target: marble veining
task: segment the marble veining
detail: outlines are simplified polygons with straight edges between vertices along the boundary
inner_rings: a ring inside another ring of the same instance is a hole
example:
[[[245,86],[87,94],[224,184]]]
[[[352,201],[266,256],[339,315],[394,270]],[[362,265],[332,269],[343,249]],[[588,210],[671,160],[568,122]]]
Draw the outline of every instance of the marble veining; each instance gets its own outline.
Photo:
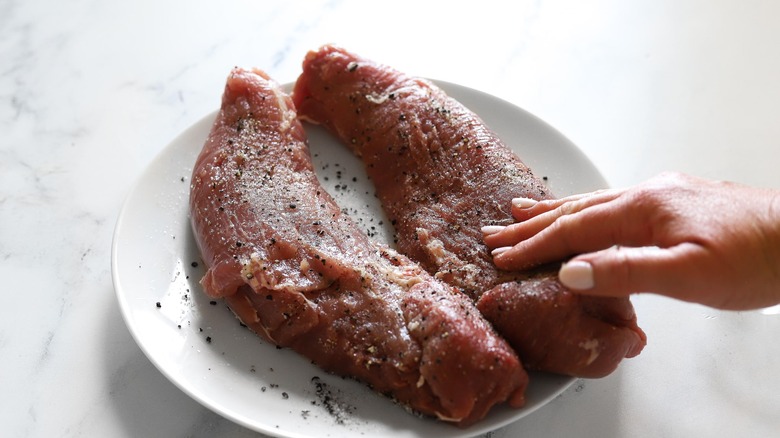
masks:
[[[331,41],[414,73],[482,89],[532,111],[572,139],[615,186],[634,183],[665,169],[779,188],[780,124],[774,123],[780,64],[772,54],[780,32],[774,21],[780,6],[772,2],[685,1],[585,2],[566,0],[484,1],[469,5],[401,0],[382,7],[356,0],[330,1],[97,1],[7,0],[0,3],[0,276],[3,280],[0,328],[0,419],[5,437],[83,436],[246,437],[259,435],[218,415],[190,398],[162,375],[137,346],[120,316],[110,272],[112,234],[124,199],[149,162],[179,133],[218,107],[226,75],[233,65],[262,67],[282,83],[295,80],[305,51]],[[485,436],[496,438],[520,436],[769,436],[780,429],[778,404],[780,352],[774,339],[780,328],[780,318],[770,312],[727,313],[642,295],[635,300],[641,322],[651,339],[646,351],[605,379],[581,381],[534,414]]]

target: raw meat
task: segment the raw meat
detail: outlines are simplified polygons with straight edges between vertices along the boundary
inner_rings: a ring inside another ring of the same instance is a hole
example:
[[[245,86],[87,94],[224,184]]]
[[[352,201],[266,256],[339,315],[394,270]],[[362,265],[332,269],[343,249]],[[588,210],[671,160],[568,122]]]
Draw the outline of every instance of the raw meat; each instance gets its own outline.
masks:
[[[362,158],[382,203],[396,230],[398,249],[437,277],[461,289],[473,299],[485,316],[519,353],[527,368],[585,377],[598,377],[612,372],[623,358],[637,355],[646,343],[645,335],[637,325],[633,307],[627,299],[592,298],[574,294],[560,285],[553,271],[542,269],[532,272],[503,272],[496,268],[482,239],[482,225],[507,225],[511,223],[510,200],[516,197],[543,199],[553,196],[522,162],[477,116],[427,80],[412,77],[334,46],[325,46],[306,55],[293,95],[300,117],[325,126]]]
[[[322,189],[313,170],[304,132],[291,101],[262,71],[235,68],[228,77],[220,112],[193,170],[190,201],[192,227],[208,270],[201,283],[210,297],[223,297],[242,322],[268,341],[295,350],[327,371],[359,380],[419,412],[464,426],[483,418],[492,406],[506,401],[515,408],[523,404],[527,377],[515,352],[482,317],[468,297],[443,282],[436,279],[406,257],[370,241]]]

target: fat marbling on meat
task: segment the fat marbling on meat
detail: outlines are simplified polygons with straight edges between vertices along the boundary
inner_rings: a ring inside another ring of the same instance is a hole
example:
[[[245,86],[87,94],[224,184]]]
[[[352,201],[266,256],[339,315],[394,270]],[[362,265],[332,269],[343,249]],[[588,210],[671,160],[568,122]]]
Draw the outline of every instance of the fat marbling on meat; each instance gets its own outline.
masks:
[[[406,257],[370,241],[319,184],[309,154],[305,132],[296,115],[292,101],[263,71],[235,68],[228,77],[219,113],[193,169],[190,199],[191,222],[200,251],[208,269],[201,282],[207,295],[223,299],[243,323],[271,343],[295,350],[329,372],[355,378],[419,412],[464,426],[483,418],[492,406],[505,402],[515,407],[523,405],[527,376],[515,352],[482,317],[468,297],[429,274]]]
[[[384,208],[395,227],[399,251],[422,264],[430,273],[469,294],[484,315],[518,352],[527,368],[585,377],[598,377],[611,373],[623,358],[637,355],[645,345],[645,335],[637,324],[633,307],[628,299],[596,298],[574,294],[559,283],[554,271],[541,269],[529,272],[504,272],[496,268],[482,239],[481,226],[486,225],[507,225],[511,223],[510,200],[516,197],[547,199],[552,195],[542,181],[472,112],[427,80],[413,77],[335,46],[325,46],[307,55],[292,96],[302,118],[325,126],[361,157]]]

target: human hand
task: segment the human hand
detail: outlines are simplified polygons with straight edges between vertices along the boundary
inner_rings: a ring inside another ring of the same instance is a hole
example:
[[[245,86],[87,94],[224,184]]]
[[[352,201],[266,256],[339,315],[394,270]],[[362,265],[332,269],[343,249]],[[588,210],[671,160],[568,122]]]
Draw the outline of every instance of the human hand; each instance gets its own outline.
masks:
[[[513,201],[512,214],[518,222],[506,227],[483,227],[484,241],[493,250],[494,262],[501,269],[520,270],[574,256],[569,262],[563,264],[559,273],[560,282],[574,291],[597,296],[626,296],[632,293],[653,292],[679,299],[724,309],[753,309],[780,303],[780,192],[725,182],[716,182],[675,173],[665,173],[629,189],[611,189],[540,202],[523,199]]]

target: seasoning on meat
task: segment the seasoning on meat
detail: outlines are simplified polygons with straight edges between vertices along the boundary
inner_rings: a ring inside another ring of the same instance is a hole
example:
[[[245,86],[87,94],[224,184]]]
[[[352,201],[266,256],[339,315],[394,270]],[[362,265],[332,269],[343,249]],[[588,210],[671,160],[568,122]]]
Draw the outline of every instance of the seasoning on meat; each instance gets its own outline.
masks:
[[[456,289],[436,279],[406,257],[370,241],[340,209],[316,179],[304,134],[291,100],[261,71],[235,68],[228,77],[220,111],[194,167],[191,182],[190,205],[192,227],[207,270],[200,284],[211,298],[223,297],[241,321],[269,342],[295,350],[329,372],[358,379],[416,411],[464,426],[483,418],[492,406],[505,402],[517,408],[523,404],[527,377],[515,353],[481,316],[471,301]]]
[[[325,46],[306,55],[293,95],[301,117],[327,127],[362,159],[383,206],[395,227],[398,248],[434,275],[470,295],[484,315],[519,353],[526,367],[584,377],[604,376],[614,370],[622,358],[637,355],[646,343],[645,335],[637,325],[632,305],[627,299],[592,298],[574,294],[561,286],[552,270],[521,273],[497,271],[482,238],[482,225],[507,225],[511,223],[510,200],[516,197],[546,199],[552,196],[547,188],[531,171],[478,117],[429,81],[407,75],[334,46]]]

